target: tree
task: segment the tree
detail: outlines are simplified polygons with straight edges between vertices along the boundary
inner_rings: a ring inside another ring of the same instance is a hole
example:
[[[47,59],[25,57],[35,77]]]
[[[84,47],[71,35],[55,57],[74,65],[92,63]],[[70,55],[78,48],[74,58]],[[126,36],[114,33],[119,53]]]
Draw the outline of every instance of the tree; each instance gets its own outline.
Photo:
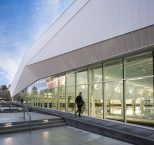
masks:
[[[36,87],[34,86],[33,86],[31,91],[31,95],[35,95],[34,96],[38,94],[38,91]]]
[[[0,98],[1,98],[6,101],[10,101],[11,99],[10,92],[6,85],[1,85],[0,88]]]
[[[7,90],[8,89],[6,85],[1,85],[1,90]]]

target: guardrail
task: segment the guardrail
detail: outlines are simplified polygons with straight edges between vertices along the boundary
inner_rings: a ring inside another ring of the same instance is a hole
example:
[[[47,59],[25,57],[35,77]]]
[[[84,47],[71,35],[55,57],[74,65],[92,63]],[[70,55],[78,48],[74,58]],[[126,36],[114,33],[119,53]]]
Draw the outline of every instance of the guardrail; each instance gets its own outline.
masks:
[[[29,112],[28,111],[27,107],[24,105],[23,106],[24,110],[23,108],[23,117],[25,122],[26,116],[26,112],[29,118],[29,125],[28,123],[29,127],[29,132],[31,135],[31,116]]]

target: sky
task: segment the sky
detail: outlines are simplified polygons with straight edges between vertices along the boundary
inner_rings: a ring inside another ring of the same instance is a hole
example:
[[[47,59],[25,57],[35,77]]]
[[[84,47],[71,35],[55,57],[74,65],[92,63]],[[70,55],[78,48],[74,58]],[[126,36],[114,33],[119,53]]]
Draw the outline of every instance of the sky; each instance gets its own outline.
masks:
[[[32,45],[47,28],[69,7],[75,0],[0,0],[0,85],[6,85],[11,84],[12,81],[17,70],[21,60],[26,50],[32,46]]]

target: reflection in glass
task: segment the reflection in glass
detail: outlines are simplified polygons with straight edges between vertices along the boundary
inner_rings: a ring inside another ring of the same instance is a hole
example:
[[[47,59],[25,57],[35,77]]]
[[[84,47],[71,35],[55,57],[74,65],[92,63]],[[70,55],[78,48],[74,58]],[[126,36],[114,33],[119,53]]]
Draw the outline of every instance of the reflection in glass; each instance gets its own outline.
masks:
[[[67,111],[70,112],[74,113],[75,111],[75,86],[71,86],[73,87],[67,87],[66,96],[67,107]]]
[[[42,97],[40,102],[40,106],[43,100],[44,104],[44,107],[47,107],[45,108],[49,107],[48,96],[48,91],[46,83],[46,81],[44,78],[41,83],[42,89]]]
[[[58,103],[57,101],[58,105],[59,106],[57,106],[59,110],[64,111],[66,110],[65,95],[65,75],[58,77]]]
[[[91,68],[90,71],[90,83],[95,83],[102,82],[102,66],[97,66],[99,67]]]
[[[52,90],[48,88],[48,96],[49,108],[52,108],[52,99],[53,93],[52,95]]]
[[[43,79],[44,80],[40,80],[37,86],[39,90],[39,106],[46,107],[47,109],[48,105],[48,99],[47,101],[48,97],[48,93],[47,95],[48,91],[47,93],[47,88],[45,80]]]
[[[87,84],[87,71],[81,71],[77,73],[77,84]]]
[[[35,84],[32,85],[31,94],[30,92],[31,96],[32,100],[31,98],[32,101],[32,105],[35,106],[35,99],[38,94],[38,91],[35,85]]]
[[[75,84],[75,73],[68,73],[67,75],[66,73],[67,86],[74,86]]]
[[[48,79],[47,77],[46,83],[48,90],[49,94],[48,92],[49,96],[48,97],[50,96],[49,101],[50,99],[49,103],[49,107],[52,107],[54,109],[58,109],[58,105],[59,107],[58,102],[58,98],[59,100],[58,93],[58,78],[56,77],[49,77]]]
[[[85,104],[82,109],[83,110],[82,114],[87,115],[88,115],[88,85],[80,85],[76,87],[76,91],[78,96],[79,92],[82,92],[82,97],[85,103]]]
[[[98,118],[102,118],[103,116],[103,104],[102,89],[102,83],[98,84],[91,84],[90,91],[90,101],[89,99],[90,103],[90,109],[89,107],[90,116],[93,116]]]
[[[59,107],[58,105],[59,110],[64,111],[65,111],[66,107],[65,98],[65,87],[59,87],[58,89],[59,95],[58,99],[59,98],[58,103]]]
[[[83,114],[88,115],[99,118],[103,118],[103,113],[105,114],[105,118],[119,120],[123,120],[124,116],[123,103],[123,97],[125,97],[126,109],[126,113],[125,111],[127,121],[148,122],[154,122],[154,111],[153,78],[153,62],[152,53],[142,53],[144,54],[124,58],[124,62],[122,63],[122,59],[114,60],[115,61],[105,63],[101,65],[91,66],[89,68],[85,67],[84,70],[80,70],[76,73],[74,72],[66,73],[66,75],[50,77],[44,80],[40,80],[27,88],[27,91],[25,88],[24,93],[25,101],[30,103],[34,106],[47,107],[60,110],[74,113],[76,107],[75,102],[75,98],[78,93],[82,92],[85,103],[85,107],[83,109]],[[123,78],[123,70],[125,72],[124,81]],[[123,80],[125,88],[123,93]],[[17,99],[21,99],[20,93]],[[75,74],[76,76],[76,85],[75,82]],[[122,94],[125,93],[125,96]],[[123,66],[124,63],[124,69]],[[105,100],[105,102],[102,101]],[[105,110],[102,109],[105,108]]]
[[[58,78],[56,77],[49,77],[46,81],[47,88],[54,88],[58,87]]]
[[[112,80],[110,81],[118,80],[123,78],[123,74],[122,61],[120,60],[118,60],[113,62],[107,63],[106,64],[105,62],[103,71],[104,75],[104,80],[107,81]]]
[[[39,105],[40,97],[41,97],[40,94],[40,90],[39,85],[40,81],[38,81],[35,83],[35,87],[37,88],[37,95],[35,95],[35,106],[39,106],[38,103]]]
[[[123,119],[123,82],[121,81],[117,82],[107,83],[104,84],[104,89],[105,105],[105,117],[107,118],[121,120]]]
[[[62,76],[58,77],[58,87],[62,87],[65,86],[65,76]]]
[[[147,79],[131,80],[127,80],[126,83],[126,90],[125,88],[126,95],[125,93],[126,99],[126,112],[127,118],[128,120],[137,119],[150,119],[154,120],[154,105],[153,86],[153,78],[145,78]]]
[[[152,75],[153,73],[153,62],[152,53],[148,54],[145,54],[137,56],[130,57],[126,59],[125,60],[125,77],[127,78],[136,77]]]
[[[53,104],[52,108],[54,109],[58,109],[58,88],[53,88],[51,89],[53,96],[52,102]]]

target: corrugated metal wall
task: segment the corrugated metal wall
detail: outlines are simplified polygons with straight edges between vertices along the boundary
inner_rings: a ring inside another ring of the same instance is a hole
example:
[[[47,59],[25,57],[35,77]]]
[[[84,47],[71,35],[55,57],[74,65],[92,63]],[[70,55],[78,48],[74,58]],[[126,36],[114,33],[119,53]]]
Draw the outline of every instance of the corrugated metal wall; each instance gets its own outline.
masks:
[[[147,50],[154,45],[154,25],[148,27],[146,27],[142,29],[122,35],[102,42],[98,43],[67,53],[58,56],[47,60],[43,61],[27,66],[30,70],[40,78],[41,78],[52,75],[67,71],[84,66],[102,61],[108,59],[112,59],[110,58],[116,57],[139,50],[139,51],[147,49]]]

